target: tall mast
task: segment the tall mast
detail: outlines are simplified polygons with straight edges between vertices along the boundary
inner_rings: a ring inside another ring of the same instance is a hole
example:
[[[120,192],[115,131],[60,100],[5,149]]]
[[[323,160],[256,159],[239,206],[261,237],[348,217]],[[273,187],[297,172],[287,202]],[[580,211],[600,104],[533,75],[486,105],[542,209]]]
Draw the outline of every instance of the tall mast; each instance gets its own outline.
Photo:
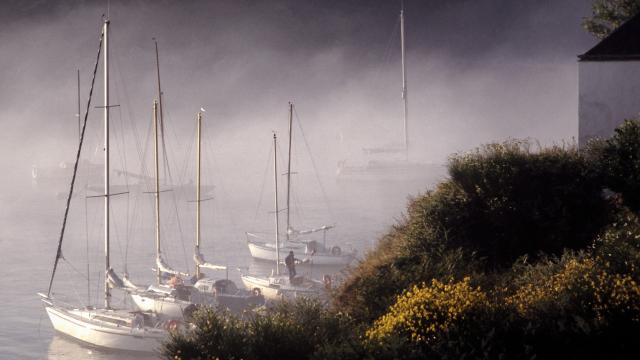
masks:
[[[292,125],[293,107],[293,103],[289,101],[289,133],[288,156],[287,181],[287,188],[286,219],[287,223],[286,224],[286,238],[287,242],[289,241],[290,219],[290,203],[291,181],[291,164],[292,142]]]
[[[158,42],[154,39],[155,44],[156,58],[157,77],[158,89],[158,100],[160,111],[160,120],[162,123],[163,119],[163,113],[162,100],[161,83],[160,78],[159,61]]]
[[[156,239],[156,255],[159,260],[161,255],[160,240],[160,202],[159,171],[158,141],[158,102],[154,99],[153,106],[153,118],[154,140],[155,184],[155,217],[156,227],[155,231]],[[160,284],[161,276],[160,269],[158,265],[156,272],[157,284]]]
[[[168,172],[168,158],[166,155],[166,150],[164,132],[165,134],[164,127],[164,120],[163,113],[162,96],[161,85],[159,63],[159,57],[158,44],[154,37],[156,56],[157,82],[158,86],[158,95],[159,111],[160,133],[162,138],[164,161],[164,180],[168,179],[167,170]]]
[[[404,138],[405,158],[408,162],[409,143],[408,134],[408,110],[407,87],[406,66],[405,59],[406,55],[405,46],[405,33],[404,10],[404,1],[402,4],[400,15],[401,37],[401,53],[402,75],[402,95],[404,110],[403,114],[404,132]]]
[[[77,73],[77,100],[78,110],[77,114],[78,122],[78,130],[79,142],[82,135],[81,113],[81,104],[80,83],[80,71],[78,68]]]
[[[197,150],[196,189],[196,249],[199,253],[200,241],[200,212],[201,190],[201,186],[200,182],[201,178],[201,135],[202,113],[198,111],[197,116]],[[200,266],[196,261],[196,279],[199,279],[200,273]]]
[[[104,60],[104,133],[104,141],[105,147],[104,154],[105,158],[104,163],[104,233],[105,259],[105,282],[104,286],[105,302],[105,307],[110,309],[110,297],[111,297],[107,273],[110,269],[110,245],[109,241],[110,229],[109,212],[110,206],[109,187],[109,137],[109,69],[108,62],[109,58],[108,47],[109,19],[104,22],[103,28],[104,40],[103,44]]]
[[[275,193],[274,199],[275,215],[275,220],[276,230],[275,234],[276,240],[276,275],[280,275],[279,267],[280,263],[279,242],[279,219],[278,215],[279,211],[278,204],[278,182],[277,159],[277,141],[275,132],[273,136],[274,152],[274,175]]]

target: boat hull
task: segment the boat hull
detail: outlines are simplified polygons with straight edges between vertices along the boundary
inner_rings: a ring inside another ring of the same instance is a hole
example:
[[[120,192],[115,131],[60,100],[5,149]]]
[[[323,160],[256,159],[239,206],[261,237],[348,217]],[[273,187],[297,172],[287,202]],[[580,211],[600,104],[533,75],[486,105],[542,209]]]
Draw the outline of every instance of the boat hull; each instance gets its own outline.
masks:
[[[133,328],[126,326],[107,326],[96,323],[89,318],[90,311],[74,310],[68,310],[53,306],[47,306],[46,311],[55,330],[72,338],[94,346],[111,349],[119,350],[145,352],[157,352],[162,342],[167,336],[167,332],[159,329],[143,329]]]
[[[300,287],[289,285],[281,285],[275,284],[271,278],[266,278],[249,275],[242,275],[241,278],[243,283],[248,290],[258,289],[267,301],[277,301],[287,299],[294,299],[299,297],[314,298],[318,298],[320,295],[320,290],[316,287]]]
[[[304,262],[313,265],[322,265],[345,266],[350,264],[355,259],[355,251],[345,252],[341,250],[336,254],[329,252],[317,252],[310,254],[306,252],[304,246],[283,246],[279,248],[281,254],[287,254],[291,251]],[[275,262],[277,257],[275,246],[270,246],[264,243],[249,241],[248,246],[252,257],[259,260]],[[281,260],[283,260],[285,256],[281,255]]]
[[[143,294],[131,294],[131,297],[138,309],[145,311],[155,312],[163,317],[174,319],[182,319],[184,315],[184,311],[187,307],[192,306],[191,302],[179,300],[172,297],[165,297],[147,296]]]

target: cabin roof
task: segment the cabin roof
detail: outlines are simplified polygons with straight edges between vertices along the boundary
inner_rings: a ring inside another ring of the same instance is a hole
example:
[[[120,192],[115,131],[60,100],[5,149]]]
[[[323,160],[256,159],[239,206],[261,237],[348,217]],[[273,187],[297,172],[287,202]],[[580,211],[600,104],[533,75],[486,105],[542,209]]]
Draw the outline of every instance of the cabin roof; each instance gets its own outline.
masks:
[[[617,61],[640,60],[640,14],[637,14],[619,27],[592,48],[583,54],[578,56],[580,61]]]

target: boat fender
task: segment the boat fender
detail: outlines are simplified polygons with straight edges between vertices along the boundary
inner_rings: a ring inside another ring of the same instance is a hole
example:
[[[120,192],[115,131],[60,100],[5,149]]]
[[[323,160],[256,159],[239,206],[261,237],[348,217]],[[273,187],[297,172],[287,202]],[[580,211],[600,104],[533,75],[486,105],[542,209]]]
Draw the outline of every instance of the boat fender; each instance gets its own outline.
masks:
[[[333,246],[331,250],[331,254],[335,256],[339,256],[341,253],[341,248],[337,246]]]
[[[180,324],[180,322],[179,320],[171,319],[173,320],[168,320],[164,325],[165,329],[171,331],[177,330]]]
[[[261,291],[260,288],[256,287],[252,289],[253,296],[257,297],[261,295]]]
[[[326,273],[323,277],[323,279],[324,285],[326,289],[331,289],[332,283],[331,276],[327,274]]]

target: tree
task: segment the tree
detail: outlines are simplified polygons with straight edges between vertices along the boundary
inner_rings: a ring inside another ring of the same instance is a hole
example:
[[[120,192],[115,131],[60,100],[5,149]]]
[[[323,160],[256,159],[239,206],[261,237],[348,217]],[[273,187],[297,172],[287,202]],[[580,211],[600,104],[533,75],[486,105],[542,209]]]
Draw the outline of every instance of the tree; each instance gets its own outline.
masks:
[[[611,138],[600,141],[595,141],[590,145],[588,150],[593,158],[604,181],[604,185],[613,191],[621,194],[624,204],[634,211],[640,211],[640,120],[625,120],[623,124],[616,129],[614,134]]]
[[[592,16],[583,18],[582,25],[588,32],[600,39],[604,38],[629,19],[640,12],[640,0],[594,0],[592,7]]]

